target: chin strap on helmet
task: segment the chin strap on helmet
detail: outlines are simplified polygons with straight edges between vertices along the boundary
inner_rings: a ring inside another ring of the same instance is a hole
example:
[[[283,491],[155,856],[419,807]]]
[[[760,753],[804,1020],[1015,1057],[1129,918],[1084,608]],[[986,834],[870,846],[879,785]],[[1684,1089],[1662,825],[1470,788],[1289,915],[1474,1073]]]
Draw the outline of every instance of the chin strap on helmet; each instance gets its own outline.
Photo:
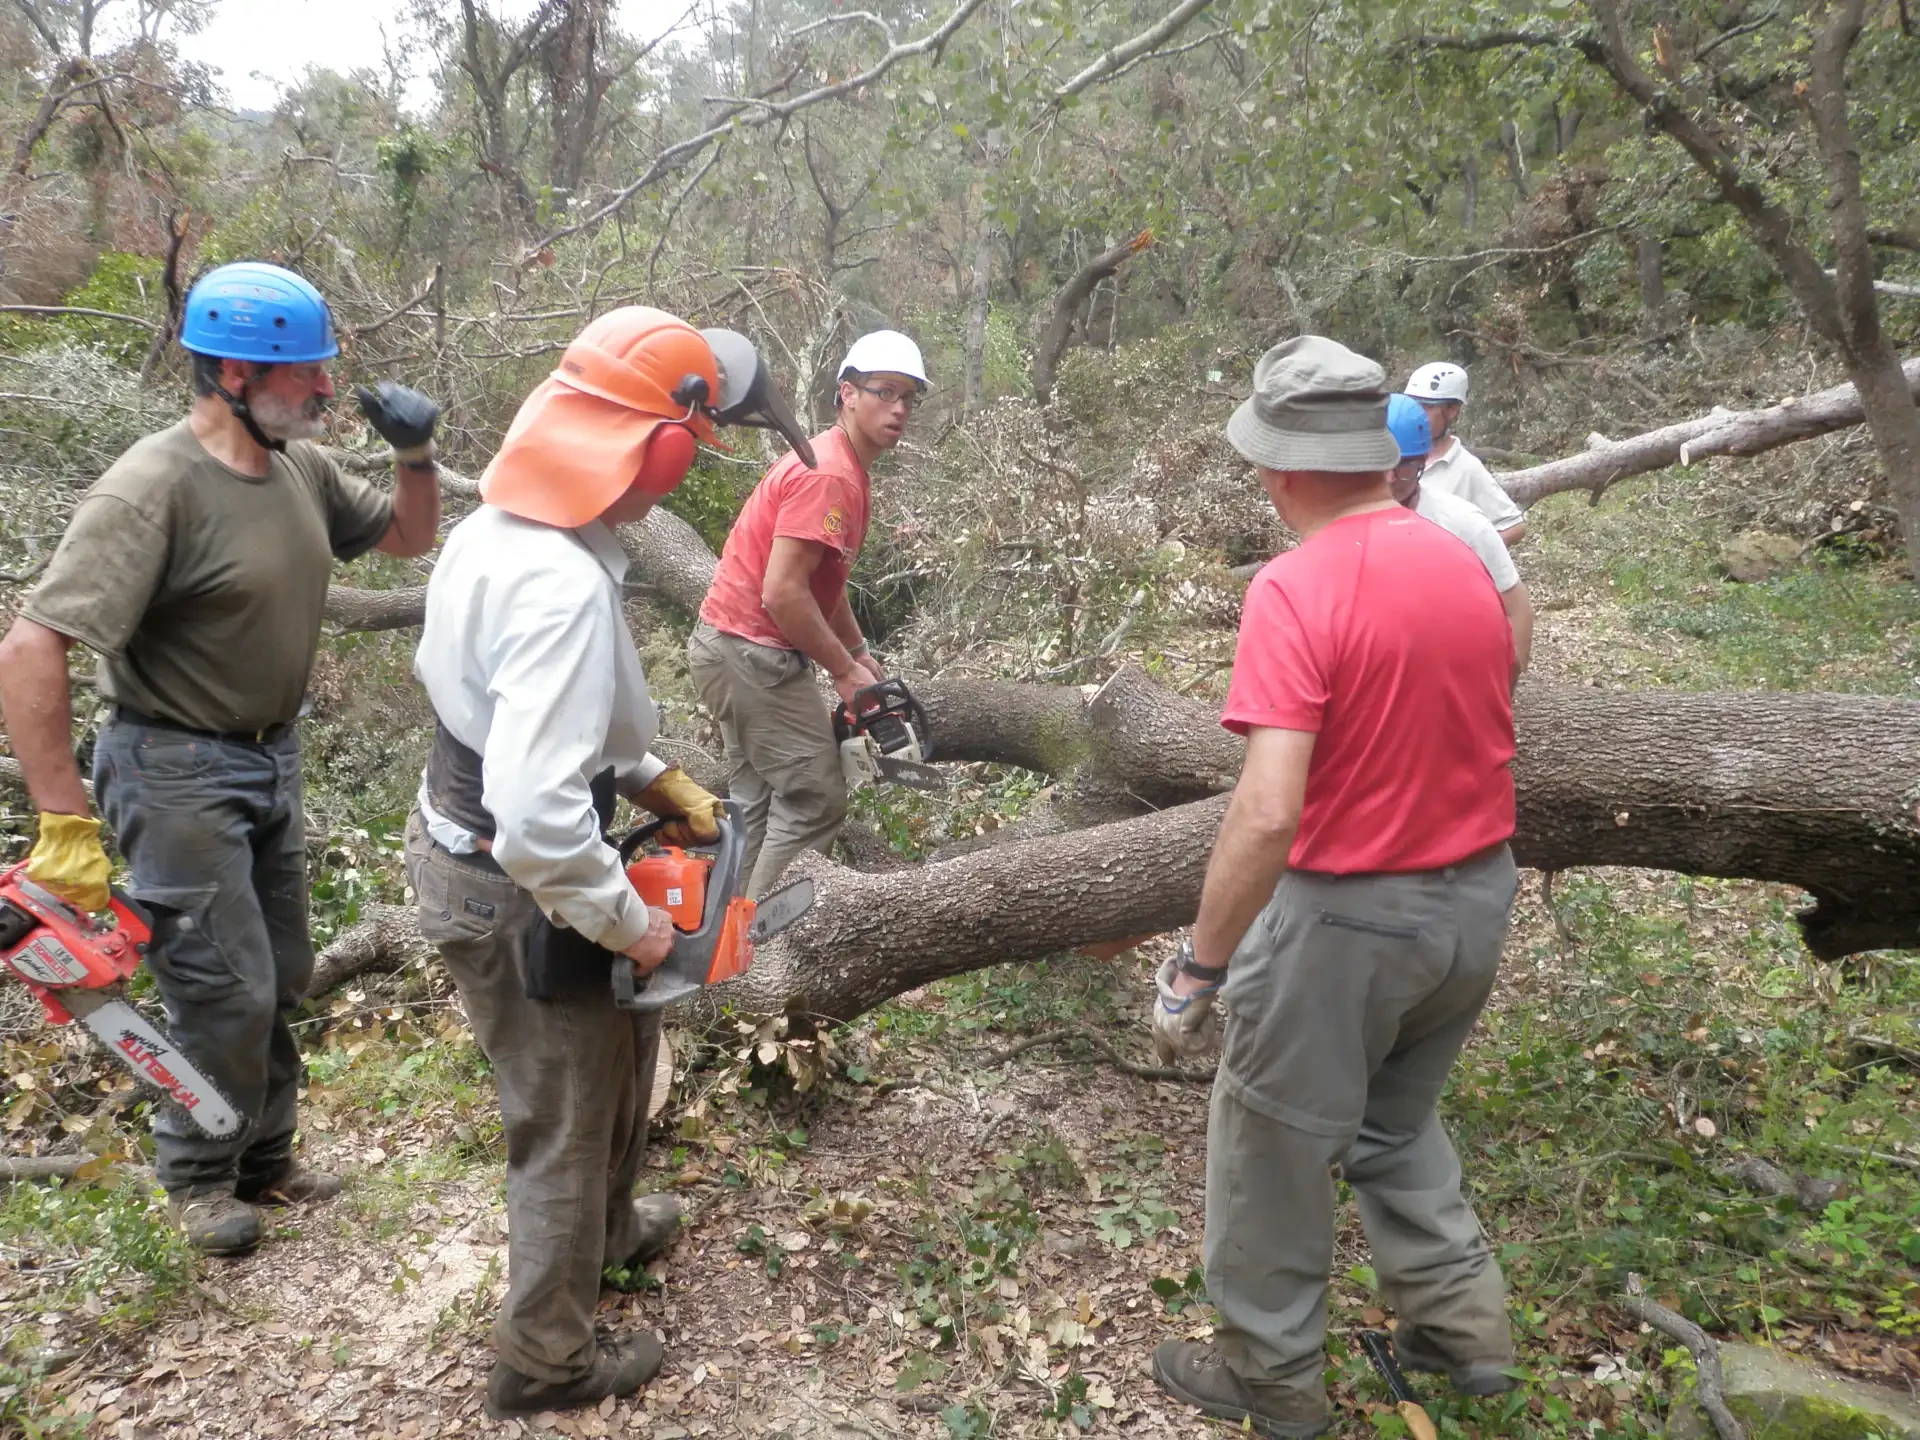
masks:
[[[268,436],[253,417],[244,393],[236,395],[228,391],[216,382],[212,391],[225,401],[232,413],[240,422],[255,442],[271,452],[285,452],[287,441]]]

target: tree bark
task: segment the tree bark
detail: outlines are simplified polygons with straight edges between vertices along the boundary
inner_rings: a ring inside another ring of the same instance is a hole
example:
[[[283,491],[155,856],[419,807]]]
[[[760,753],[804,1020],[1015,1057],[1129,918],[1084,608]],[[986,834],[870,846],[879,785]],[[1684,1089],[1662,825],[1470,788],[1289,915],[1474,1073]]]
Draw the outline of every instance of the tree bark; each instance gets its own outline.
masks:
[[[1567,458],[1496,477],[1517,502],[1527,506],[1550,494],[1581,489],[1599,492],[1621,479],[1714,455],[1753,455],[1783,445],[1859,424],[1866,418],[1866,408],[1855,385],[1845,384],[1776,406],[1745,412],[1722,411],[1662,428]],[[1901,367],[1901,380],[1912,410],[1912,399],[1920,396],[1920,357]]]
[[[1152,231],[1147,230],[1088,261],[1054,296],[1048,323],[1036,354],[1034,364],[1034,394],[1041,405],[1050,404],[1059,362],[1070,341],[1074,317],[1096,284],[1117,272],[1126,261],[1153,243]]]
[[[1664,278],[1664,248],[1659,238],[1651,234],[1642,233],[1635,238],[1636,269],[1640,301],[1646,324],[1650,332],[1656,325],[1665,301]]]
[[[334,585],[327,592],[324,613],[326,619],[345,631],[371,632],[411,627],[423,624],[426,592],[426,586],[413,586],[381,591]]]

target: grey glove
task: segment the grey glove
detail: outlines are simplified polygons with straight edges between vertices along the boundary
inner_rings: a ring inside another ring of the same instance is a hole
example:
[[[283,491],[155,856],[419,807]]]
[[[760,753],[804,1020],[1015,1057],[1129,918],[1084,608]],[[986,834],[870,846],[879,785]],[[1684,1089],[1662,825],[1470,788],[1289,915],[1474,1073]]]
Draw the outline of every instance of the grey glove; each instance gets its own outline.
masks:
[[[355,396],[369,424],[393,447],[397,460],[420,461],[430,457],[435,425],[440,414],[438,404],[422,392],[389,380],[379,382],[376,387],[356,386]]]
[[[1152,1033],[1156,1054],[1163,1065],[1196,1058],[1213,1049],[1219,1038],[1212,1001],[1220,986],[1208,986],[1190,996],[1175,994],[1173,983],[1178,972],[1176,957],[1169,957],[1161,966],[1156,976],[1157,993],[1152,1015]]]

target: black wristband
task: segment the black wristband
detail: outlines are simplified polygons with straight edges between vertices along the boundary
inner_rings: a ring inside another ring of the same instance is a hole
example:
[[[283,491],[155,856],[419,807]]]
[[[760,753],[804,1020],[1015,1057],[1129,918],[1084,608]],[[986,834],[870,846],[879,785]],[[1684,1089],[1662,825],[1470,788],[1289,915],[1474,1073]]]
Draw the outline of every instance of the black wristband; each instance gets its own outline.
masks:
[[[1191,940],[1184,940],[1176,957],[1176,970],[1206,984],[1217,985],[1225,980],[1228,974],[1228,966],[1213,967],[1201,965],[1195,960]]]

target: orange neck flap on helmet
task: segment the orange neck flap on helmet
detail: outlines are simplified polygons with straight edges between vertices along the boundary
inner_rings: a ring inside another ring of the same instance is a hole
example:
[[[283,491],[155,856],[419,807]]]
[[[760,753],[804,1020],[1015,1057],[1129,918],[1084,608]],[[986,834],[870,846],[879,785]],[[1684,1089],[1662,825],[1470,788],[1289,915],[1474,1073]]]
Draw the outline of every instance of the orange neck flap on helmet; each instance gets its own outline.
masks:
[[[635,306],[616,309],[590,323],[565,350],[558,368],[523,402],[498,452],[479,482],[484,501],[523,518],[570,529],[594,520],[636,484],[650,495],[665,495],[681,481],[693,461],[696,440],[714,441],[713,424],[702,408],[720,395],[720,373],[711,347],[691,325],[661,310]]]

